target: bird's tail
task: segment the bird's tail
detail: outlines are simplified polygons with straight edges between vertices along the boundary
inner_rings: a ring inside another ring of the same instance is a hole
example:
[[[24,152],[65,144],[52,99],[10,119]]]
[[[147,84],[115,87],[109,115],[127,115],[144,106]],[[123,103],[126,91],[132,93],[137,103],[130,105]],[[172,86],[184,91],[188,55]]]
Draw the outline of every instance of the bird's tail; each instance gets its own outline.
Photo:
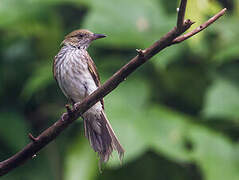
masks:
[[[87,112],[83,114],[84,124],[85,135],[88,139],[92,148],[93,148],[95,152],[97,152],[100,158],[100,163],[105,163],[109,160],[109,156],[110,156],[113,150],[117,150],[120,160],[122,160],[124,154],[124,150],[116,136],[105,114],[102,109],[102,111],[97,113],[93,113],[92,111],[87,111]]]

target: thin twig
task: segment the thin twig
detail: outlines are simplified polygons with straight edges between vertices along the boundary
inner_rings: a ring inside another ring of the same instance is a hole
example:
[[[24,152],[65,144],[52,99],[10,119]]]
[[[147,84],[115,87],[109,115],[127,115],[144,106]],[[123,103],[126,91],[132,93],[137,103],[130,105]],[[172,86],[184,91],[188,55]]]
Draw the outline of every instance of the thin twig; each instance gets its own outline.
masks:
[[[36,142],[38,139],[34,137],[30,132],[28,135],[28,137],[34,142]]]
[[[184,21],[185,14],[187,2],[187,0],[181,0],[180,6],[178,12],[177,27],[178,31],[179,30],[182,28]]]
[[[140,66],[150,59],[153,56],[165,48],[176,43],[182,42],[184,40],[196,34],[199,30],[193,32],[185,36],[181,36],[180,35],[190,28],[193,22],[189,20],[184,20],[182,25],[179,30],[176,26],[164,36],[160,40],[155,42],[152,46],[144,50],[139,50],[139,54],[131,60],[118,71],[108,80],[92,94],[84,99],[81,103],[76,104],[72,110],[66,106],[68,113],[63,114],[58,121],[57,121],[50,127],[43,132],[36,138],[31,138],[32,140],[36,139],[36,141],[30,143],[23,149],[8,159],[4,161],[0,162],[0,176],[5,174],[22,164],[29,159],[33,159],[31,158],[44,147],[53,140],[64,130],[73,122],[80,116],[105,96],[115,89],[120,83]],[[222,13],[219,14],[214,18],[205,24],[200,30],[200,31],[205,28],[210,24],[214,22],[222,15],[223,15],[226,9],[224,9]],[[182,39],[178,39],[179,36]]]
[[[173,40],[173,43],[179,43],[193,36],[201,31],[206,28],[213,23],[219,18],[224,15],[227,9],[225,8],[223,9],[207,21],[192,31],[183,35],[182,35],[178,37]]]

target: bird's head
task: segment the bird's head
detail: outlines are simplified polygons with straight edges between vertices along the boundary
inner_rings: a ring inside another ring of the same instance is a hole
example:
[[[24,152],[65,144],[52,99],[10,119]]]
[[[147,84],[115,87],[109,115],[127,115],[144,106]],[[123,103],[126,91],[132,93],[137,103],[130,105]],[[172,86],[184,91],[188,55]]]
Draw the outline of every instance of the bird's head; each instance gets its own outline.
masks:
[[[102,34],[97,34],[93,33],[88,30],[82,29],[78,30],[76,30],[72,32],[65,36],[65,40],[61,43],[65,45],[70,45],[75,47],[84,49],[88,48],[88,47],[92,41],[97,39],[106,37],[106,35]]]

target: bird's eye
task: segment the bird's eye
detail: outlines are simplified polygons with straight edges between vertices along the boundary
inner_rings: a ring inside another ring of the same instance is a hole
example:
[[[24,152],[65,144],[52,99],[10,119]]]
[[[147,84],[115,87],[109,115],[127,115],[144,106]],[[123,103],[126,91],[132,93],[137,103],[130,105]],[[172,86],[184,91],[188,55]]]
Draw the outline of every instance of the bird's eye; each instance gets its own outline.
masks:
[[[83,34],[79,34],[78,37],[82,38],[83,36]]]

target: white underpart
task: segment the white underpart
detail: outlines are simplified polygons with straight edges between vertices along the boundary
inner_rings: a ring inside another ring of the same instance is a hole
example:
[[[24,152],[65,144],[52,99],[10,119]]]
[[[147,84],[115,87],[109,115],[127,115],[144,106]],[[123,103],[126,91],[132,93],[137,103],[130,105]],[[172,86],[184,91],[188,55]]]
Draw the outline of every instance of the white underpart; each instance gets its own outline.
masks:
[[[95,82],[89,71],[88,66],[86,59],[86,58],[83,54],[87,52],[83,53],[84,49],[80,49],[68,46],[66,46],[62,48],[58,54],[58,59],[57,63],[61,64],[61,65],[58,69],[57,67],[55,71],[56,73],[56,77],[58,82],[61,89],[65,95],[66,96],[76,102],[80,102],[87,96],[95,91],[98,87],[97,87]],[[100,102],[96,104],[90,109],[86,112],[95,111],[100,111],[102,110],[102,106]],[[72,69],[76,69],[75,71]]]

